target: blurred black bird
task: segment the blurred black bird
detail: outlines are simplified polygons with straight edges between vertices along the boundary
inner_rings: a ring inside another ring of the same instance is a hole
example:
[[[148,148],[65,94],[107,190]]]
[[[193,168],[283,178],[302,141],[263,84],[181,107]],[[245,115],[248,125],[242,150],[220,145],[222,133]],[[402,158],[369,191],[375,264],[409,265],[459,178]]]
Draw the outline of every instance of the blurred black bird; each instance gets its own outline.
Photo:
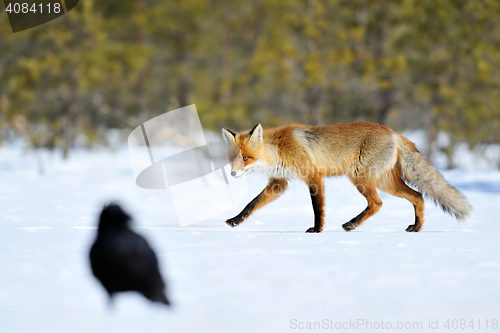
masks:
[[[134,232],[129,228],[130,216],[122,210],[118,204],[112,204],[103,208],[100,217],[97,237],[90,251],[90,260],[93,274],[102,284],[107,291],[111,301],[115,292],[136,291],[144,295],[149,300],[169,305],[170,303],[165,294],[165,284],[160,274],[156,255],[144,238]]]

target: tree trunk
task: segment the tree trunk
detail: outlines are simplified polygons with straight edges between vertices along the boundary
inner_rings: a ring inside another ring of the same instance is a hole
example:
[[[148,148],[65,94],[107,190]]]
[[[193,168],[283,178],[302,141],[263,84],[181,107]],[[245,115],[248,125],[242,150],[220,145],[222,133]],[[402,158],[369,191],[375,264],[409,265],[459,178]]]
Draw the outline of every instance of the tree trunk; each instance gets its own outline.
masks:
[[[182,107],[189,105],[189,99],[191,86],[190,83],[190,79],[189,74],[190,76],[188,53],[187,46],[185,40],[182,43],[181,49],[179,53],[179,57],[180,79],[178,93],[178,100],[181,108]]]
[[[392,90],[383,89],[380,91],[380,95],[382,100],[382,105],[378,113],[378,120],[377,118],[378,123],[382,125],[386,125],[387,123],[387,119],[388,113],[389,111],[392,106]]]
[[[71,112],[71,108],[74,102],[75,98],[71,97],[69,101],[64,104],[63,109],[62,115],[63,121],[63,158],[68,159],[71,146],[73,138],[73,126],[74,126],[72,117]]]
[[[310,119],[310,124],[316,126],[323,125],[323,117],[321,111],[324,105],[324,89],[319,86],[314,86],[307,89],[305,93],[305,102],[307,109],[307,113]]]
[[[145,90],[144,85],[146,74],[147,69],[147,65],[142,68],[139,71],[137,80],[135,84],[135,89],[137,94],[138,106],[138,111],[139,119],[144,121],[148,119],[147,108],[147,99]],[[139,49],[142,48],[145,43],[145,33],[142,27],[138,26],[135,36],[135,43]],[[146,5],[144,0],[135,0],[135,10],[138,16],[145,12]]]
[[[451,139],[450,138],[450,143],[445,147],[442,150],[445,154],[447,158],[447,163],[446,168],[449,170],[454,169],[456,168],[456,164],[454,162],[454,152],[455,144],[453,140]]]

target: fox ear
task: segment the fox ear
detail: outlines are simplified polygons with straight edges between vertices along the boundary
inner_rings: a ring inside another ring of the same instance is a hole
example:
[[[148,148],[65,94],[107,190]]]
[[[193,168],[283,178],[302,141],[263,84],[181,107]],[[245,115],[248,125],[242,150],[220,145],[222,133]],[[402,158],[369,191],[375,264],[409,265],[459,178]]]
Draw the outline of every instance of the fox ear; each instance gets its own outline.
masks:
[[[236,133],[235,133],[230,130],[226,128],[223,128],[222,130],[222,134],[224,139],[227,144],[234,144],[236,143],[235,139]]]
[[[250,142],[255,145],[258,145],[262,143],[263,141],[263,129],[261,124],[259,123],[255,125],[249,133],[250,137]]]

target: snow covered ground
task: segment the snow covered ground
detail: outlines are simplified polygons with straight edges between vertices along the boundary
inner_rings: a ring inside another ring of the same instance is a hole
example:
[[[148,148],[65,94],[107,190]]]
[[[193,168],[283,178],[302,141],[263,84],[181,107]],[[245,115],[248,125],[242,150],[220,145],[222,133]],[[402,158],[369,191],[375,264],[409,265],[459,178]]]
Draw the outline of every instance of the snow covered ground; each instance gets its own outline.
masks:
[[[305,185],[294,182],[286,195],[260,210],[240,226],[233,229],[224,224],[224,220],[235,215],[263,188],[266,179],[251,176],[249,197],[231,211],[202,223],[180,228],[168,190],[144,190],[135,185],[126,148],[115,151],[75,152],[69,161],[63,163],[57,155],[44,155],[46,175],[39,176],[33,155],[22,155],[18,148],[0,148],[0,332],[279,332],[308,331],[308,324],[320,331],[339,328],[371,331],[368,321],[374,329],[420,328],[426,332],[431,321],[443,331],[448,318],[451,331],[465,321],[467,329],[476,331],[495,328],[493,320],[500,320],[500,223],[497,210],[500,205],[500,172],[493,170],[457,170],[443,173],[446,179],[469,199],[474,208],[473,226],[471,230],[462,229],[455,220],[427,201],[425,229],[419,233],[407,233],[404,228],[413,223],[413,208],[409,202],[381,193],[384,204],[381,211],[356,230],[347,234],[340,226],[365,208],[365,200],[344,177],[327,181],[326,227],[322,234],[304,234],[305,230],[313,224],[313,212]],[[97,215],[103,204],[118,198],[135,219],[135,229],[149,240],[158,255],[174,306],[170,309],[149,303],[138,294],[128,293],[116,297],[115,306],[110,308],[104,290],[91,274],[88,258],[89,247],[95,236]]]

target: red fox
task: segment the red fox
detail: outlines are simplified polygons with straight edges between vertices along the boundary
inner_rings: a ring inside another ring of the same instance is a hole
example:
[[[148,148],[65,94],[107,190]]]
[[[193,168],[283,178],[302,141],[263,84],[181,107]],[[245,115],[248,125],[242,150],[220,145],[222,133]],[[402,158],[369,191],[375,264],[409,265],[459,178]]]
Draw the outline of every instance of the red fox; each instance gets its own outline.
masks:
[[[345,231],[352,231],[381,208],[382,202],[377,193],[377,188],[392,195],[407,199],[413,204],[415,212],[415,222],[407,227],[407,232],[417,232],[421,230],[424,220],[424,201],[421,193],[410,188],[407,184],[414,186],[431,198],[447,212],[455,216],[459,223],[465,224],[470,215],[472,208],[460,192],[446,182],[442,176],[415,147],[413,143],[387,126],[367,122],[317,127],[298,124],[264,129],[259,123],[249,131],[237,133],[225,128],[221,131],[227,144],[232,177],[240,177],[251,172],[260,172],[269,176],[269,182],[265,189],[244,208],[240,214],[225,222],[234,228],[246,219],[256,210],[279,197],[287,189],[288,179],[302,179],[309,187],[314,214],[314,226],[307,229],[307,233],[318,233],[323,230],[324,220],[324,177],[346,175],[366,199],[368,204],[365,210],[342,226]]]

